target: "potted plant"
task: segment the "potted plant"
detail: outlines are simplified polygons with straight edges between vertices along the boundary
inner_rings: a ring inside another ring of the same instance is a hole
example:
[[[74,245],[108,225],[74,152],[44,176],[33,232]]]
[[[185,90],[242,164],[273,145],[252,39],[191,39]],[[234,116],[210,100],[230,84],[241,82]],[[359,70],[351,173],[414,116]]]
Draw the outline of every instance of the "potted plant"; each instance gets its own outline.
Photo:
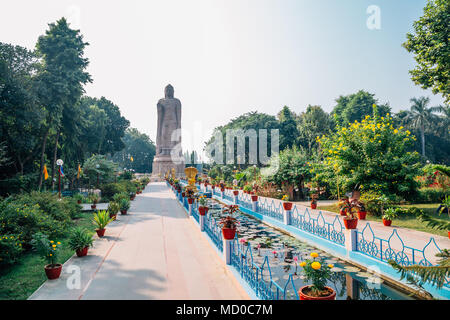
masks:
[[[365,220],[366,216],[366,207],[364,203],[358,200],[354,199],[352,202],[352,206],[356,207],[357,209],[357,211],[358,219],[363,220]]]
[[[48,238],[45,234],[38,232],[33,237],[31,244],[34,250],[47,260],[48,264],[44,268],[46,275],[49,280],[53,280],[59,278],[61,273],[62,268],[62,264],[57,264],[58,257],[61,247],[61,243],[50,240]]]
[[[86,256],[88,252],[89,247],[91,247],[93,242],[93,239],[91,234],[85,229],[79,228],[77,228],[72,230],[69,240],[68,244],[71,249],[75,251],[77,256],[80,257]]]
[[[130,192],[130,200],[133,201],[135,199],[136,195],[136,193],[132,192]]]
[[[311,196],[311,200],[310,205],[311,209],[316,209],[317,207],[317,196],[318,198],[317,194],[312,194]]]
[[[121,199],[119,203],[120,211],[122,215],[126,215],[128,210],[129,210],[130,206],[130,201],[127,199]]]
[[[203,216],[208,213],[209,208],[207,206],[207,200],[206,196],[203,195],[199,197],[199,209],[198,207],[199,214]]]
[[[339,209],[340,207],[339,212],[341,216],[345,216],[347,215],[347,211],[349,211],[351,206],[349,201],[348,197],[345,197],[338,202]]]
[[[111,201],[108,206],[108,210],[110,217],[114,219],[115,220],[120,209],[120,207],[119,203],[115,202],[116,201]]]
[[[235,238],[237,225],[238,223],[237,219],[232,216],[235,213],[240,209],[237,205],[225,205],[223,211],[223,212],[228,214],[227,216],[221,219],[219,223],[222,227],[222,231],[223,237],[226,240],[232,240]]]
[[[291,202],[289,202],[289,196],[285,194],[281,199],[283,201],[282,205],[283,203],[283,208],[287,211],[293,210],[292,209],[293,203]]]
[[[346,211],[346,215],[343,219],[345,228],[348,229],[356,229],[358,221],[358,219],[356,215],[357,211],[356,207],[350,206],[348,210]]]
[[[82,203],[84,198],[82,194],[78,193],[77,193],[73,195],[73,199],[77,201],[78,204],[81,204]]]
[[[243,187],[244,193],[249,194],[250,194],[250,193],[252,189],[251,185],[247,184]]]
[[[236,185],[233,189],[233,194],[234,196],[238,196],[239,194],[239,190],[237,186]]]
[[[389,208],[385,210],[382,216],[382,221],[384,226],[391,226],[392,222],[393,219],[397,217],[397,214],[395,209],[393,208]]]
[[[96,232],[99,237],[103,237],[106,229],[105,228],[109,223],[113,221],[113,219],[109,217],[109,213],[105,210],[103,210],[96,213],[94,213],[93,222],[97,227]]]
[[[96,209],[96,205],[98,202],[100,198],[98,194],[92,193],[94,194],[90,194],[89,197],[90,202],[92,202],[91,209]]]
[[[312,258],[300,263],[300,266],[303,267],[303,272],[307,281],[312,283],[312,285],[307,285],[300,288],[299,293],[298,291],[300,300],[335,300],[336,296],[336,292],[330,287],[326,286],[327,280],[331,277],[332,273],[331,269],[334,267],[332,264],[325,265],[322,261],[317,261],[316,259],[319,255],[314,252],[310,254]]]

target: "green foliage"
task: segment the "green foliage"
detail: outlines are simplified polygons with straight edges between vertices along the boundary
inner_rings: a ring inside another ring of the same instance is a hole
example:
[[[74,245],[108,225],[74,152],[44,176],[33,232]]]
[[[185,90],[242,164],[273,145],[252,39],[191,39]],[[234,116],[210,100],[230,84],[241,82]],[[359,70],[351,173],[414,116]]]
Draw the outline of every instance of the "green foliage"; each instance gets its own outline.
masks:
[[[92,234],[87,230],[83,228],[76,228],[71,231],[68,244],[71,249],[75,251],[78,250],[84,249],[86,247],[91,247],[93,242]]]
[[[99,155],[94,155],[87,159],[83,165],[83,171],[84,175],[88,176],[91,181],[96,181],[98,174],[99,178],[103,183],[112,182],[114,178],[114,173],[116,169],[116,164],[109,160],[107,160],[105,156]]]
[[[299,132],[297,127],[297,123],[295,118],[295,114],[291,111],[289,107],[284,106],[282,110],[279,112],[278,116],[280,132],[280,139],[279,146],[282,151],[287,148],[291,148],[295,145]]]
[[[373,191],[383,194],[400,196],[406,198],[411,198],[415,195],[418,184],[414,179],[419,173],[419,157],[417,153],[408,151],[415,137],[411,136],[409,131],[405,130],[401,127],[397,128],[393,127],[392,119],[388,113],[385,117],[381,117],[376,114],[372,117],[368,116],[360,122],[356,121],[349,126],[339,127],[337,132],[330,136],[324,136],[318,139],[323,152],[324,162],[316,165],[319,170],[328,171],[328,176],[326,180],[329,184],[335,184],[339,181],[341,189],[349,191],[359,186],[364,191]]]
[[[39,233],[34,234],[32,239],[31,244],[34,250],[38,252],[41,256],[47,260],[48,264],[53,265],[57,264],[58,258],[61,248],[61,243],[56,241],[56,244],[53,240],[49,240],[48,236],[42,233],[38,232]]]
[[[112,201],[110,203],[109,201],[108,209],[108,213],[109,211],[110,215],[114,215],[117,214],[120,209],[120,206],[118,202]]]
[[[383,219],[388,220],[393,220],[397,217],[397,213],[395,209],[396,208],[387,208],[384,212],[382,216]]]
[[[324,111],[320,106],[314,106],[308,105],[306,112],[300,114],[298,128],[299,126],[299,140],[301,145],[306,148],[310,154],[314,148],[318,146],[316,138],[321,136],[331,134],[333,126],[333,122],[329,114]]]
[[[327,281],[331,276],[331,265],[326,265],[324,259],[318,258],[318,255],[315,253],[311,253],[312,259],[308,259],[301,264],[303,267],[303,272],[308,282],[312,282],[312,290],[318,297],[325,288]]]
[[[448,104],[450,100],[450,81],[449,77],[450,63],[450,51],[448,48],[448,36],[450,33],[450,2],[446,0],[428,0],[427,4],[424,9],[424,13],[422,17],[413,23],[414,33],[407,33],[407,40],[403,45],[405,49],[414,54],[417,65],[410,73],[415,84],[419,85],[425,89],[431,88],[434,94],[441,93]]]
[[[111,222],[115,220],[112,218],[110,218],[109,212],[105,210],[102,210],[95,213],[94,212],[93,223],[97,226],[98,230],[102,230]]]
[[[129,209],[130,207],[130,200],[123,198],[121,200],[120,198],[119,207],[120,205],[120,210],[125,211]]]
[[[127,193],[127,190],[126,186],[122,183],[108,183],[110,184],[105,184],[100,187],[101,191],[102,198],[106,201],[112,199],[115,194],[122,193]]]
[[[11,265],[18,261],[19,258],[23,251],[23,242],[18,235],[14,234],[0,234],[0,268],[6,266]]]
[[[94,204],[98,203],[98,202],[100,199],[99,195],[95,193],[91,193],[93,194],[89,194],[88,198],[90,202]]]
[[[418,191],[418,196],[413,199],[415,203],[434,203],[441,202],[450,191],[442,188],[438,188],[426,187],[424,188],[420,188]]]

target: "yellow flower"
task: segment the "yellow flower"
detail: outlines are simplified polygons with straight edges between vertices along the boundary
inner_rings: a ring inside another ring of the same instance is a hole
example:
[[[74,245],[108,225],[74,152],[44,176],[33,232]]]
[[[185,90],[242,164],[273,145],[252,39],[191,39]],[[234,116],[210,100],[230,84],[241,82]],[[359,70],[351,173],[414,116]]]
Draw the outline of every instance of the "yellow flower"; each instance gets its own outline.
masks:
[[[52,241],[51,239],[50,243],[54,243],[53,239]]]
[[[334,265],[333,264],[329,264],[328,266],[330,269],[334,267]]]
[[[58,242],[56,243],[59,245],[62,243]]]
[[[49,256],[52,256],[52,254],[49,254]]]
[[[317,270],[321,268],[321,264],[319,262],[315,261],[316,262],[311,263],[311,267],[315,270]]]
[[[300,267],[302,267],[306,266],[306,262],[302,262],[298,265],[300,265]]]
[[[318,253],[314,252],[313,251],[310,255],[311,257],[316,258],[319,256]]]

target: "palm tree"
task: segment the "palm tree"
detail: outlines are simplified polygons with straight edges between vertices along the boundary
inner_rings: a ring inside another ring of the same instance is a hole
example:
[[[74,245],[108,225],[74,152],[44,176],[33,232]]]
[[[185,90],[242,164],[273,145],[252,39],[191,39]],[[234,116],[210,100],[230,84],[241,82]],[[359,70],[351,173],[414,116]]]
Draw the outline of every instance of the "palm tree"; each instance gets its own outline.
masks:
[[[433,112],[440,112],[442,108],[438,107],[434,107],[426,108],[430,101],[430,97],[422,97],[418,98],[413,98],[409,100],[412,104],[405,120],[413,125],[412,126],[420,131],[421,138],[422,154],[425,158],[425,126],[432,125],[433,121],[436,117]]]

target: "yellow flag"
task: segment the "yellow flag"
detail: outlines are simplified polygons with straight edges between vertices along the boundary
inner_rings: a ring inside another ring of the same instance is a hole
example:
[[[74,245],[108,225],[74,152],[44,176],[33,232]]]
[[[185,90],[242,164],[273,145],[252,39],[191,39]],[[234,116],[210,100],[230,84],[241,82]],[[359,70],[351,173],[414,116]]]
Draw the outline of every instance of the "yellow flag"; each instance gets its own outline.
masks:
[[[78,166],[77,179],[81,178],[80,177],[81,169],[80,163]]]
[[[46,180],[47,180],[49,176],[48,173],[46,165],[44,165],[43,172],[45,181]]]
[[[132,157],[130,158],[131,162],[134,162],[134,158]]]

